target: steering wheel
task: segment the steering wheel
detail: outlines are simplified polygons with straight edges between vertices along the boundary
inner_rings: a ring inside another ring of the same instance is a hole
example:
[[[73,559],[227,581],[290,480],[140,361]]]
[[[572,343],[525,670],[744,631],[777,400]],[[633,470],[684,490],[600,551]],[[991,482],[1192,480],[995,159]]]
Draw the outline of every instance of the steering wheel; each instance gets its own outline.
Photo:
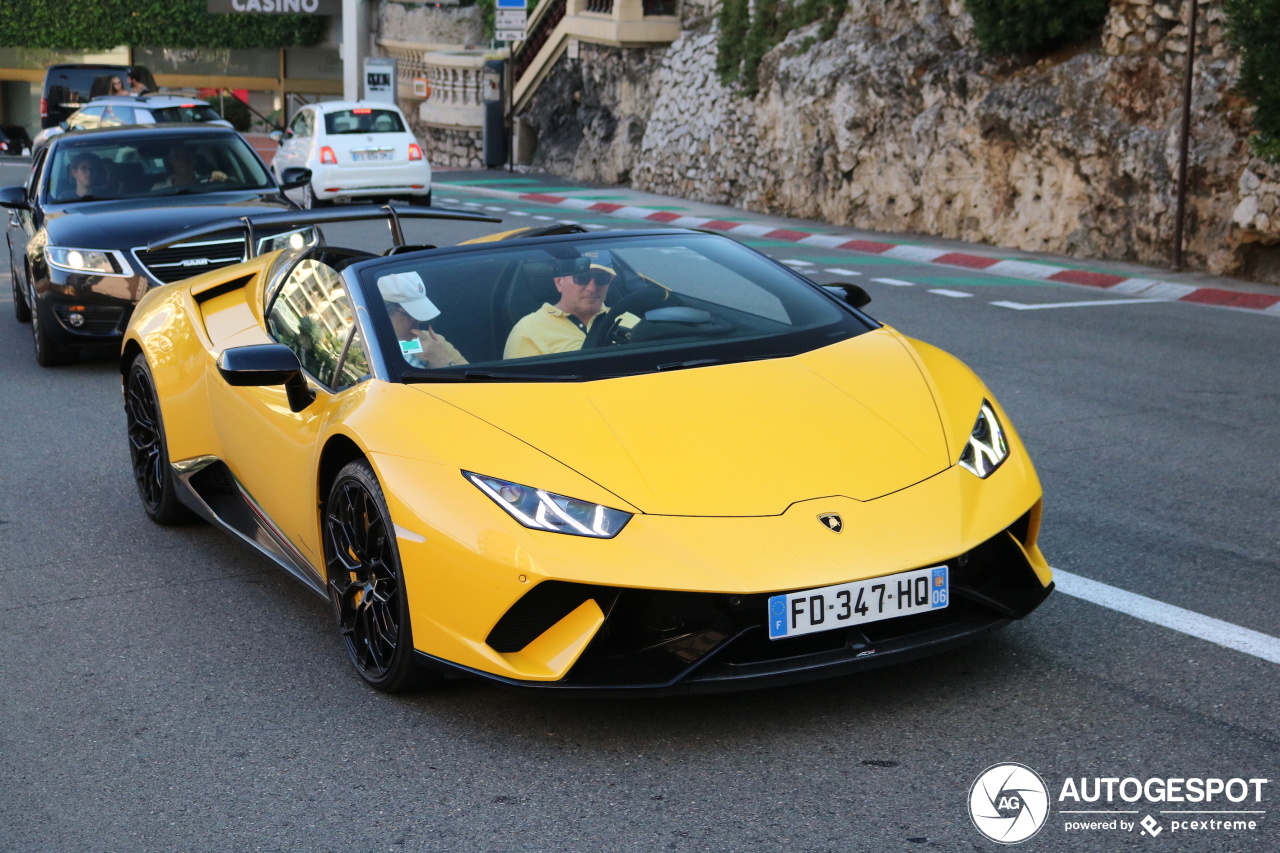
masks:
[[[665,288],[655,285],[649,285],[633,293],[628,294],[615,305],[610,307],[609,313],[605,316],[606,322],[594,322],[583,343],[582,349],[598,348],[612,344],[621,343],[616,336],[621,318],[627,313],[638,313],[643,319],[643,312],[660,307],[679,306],[685,304],[678,296]]]

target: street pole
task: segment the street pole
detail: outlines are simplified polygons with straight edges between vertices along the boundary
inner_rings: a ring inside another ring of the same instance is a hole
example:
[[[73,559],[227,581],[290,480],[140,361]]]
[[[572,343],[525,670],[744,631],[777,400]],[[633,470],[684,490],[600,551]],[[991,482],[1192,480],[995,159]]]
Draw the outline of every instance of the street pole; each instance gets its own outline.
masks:
[[[363,59],[368,55],[368,42],[367,8],[364,0],[342,0],[342,50],[341,54],[343,69],[343,99],[349,101],[360,100],[362,92]]]
[[[1180,149],[1175,225],[1173,269],[1178,272],[1183,266],[1184,223],[1186,202],[1191,110],[1198,0],[1189,0],[1190,16],[1188,27],[1187,54],[1183,90]]]

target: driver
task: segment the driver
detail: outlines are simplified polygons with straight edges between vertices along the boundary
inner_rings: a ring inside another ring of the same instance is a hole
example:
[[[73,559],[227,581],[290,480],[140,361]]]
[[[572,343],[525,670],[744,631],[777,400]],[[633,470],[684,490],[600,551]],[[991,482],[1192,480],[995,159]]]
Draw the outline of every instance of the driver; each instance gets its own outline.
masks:
[[[609,310],[604,303],[616,275],[608,250],[586,252],[582,257],[555,260],[554,282],[561,299],[554,305],[545,303],[537,310],[520,319],[510,332],[503,354],[504,360],[580,350],[594,321]]]
[[[203,179],[196,173],[197,156],[195,150],[190,146],[184,143],[178,143],[171,149],[168,159],[172,171],[170,175],[153,186],[153,190],[181,187],[201,183]],[[214,169],[206,181],[219,183],[227,181],[227,173]]]

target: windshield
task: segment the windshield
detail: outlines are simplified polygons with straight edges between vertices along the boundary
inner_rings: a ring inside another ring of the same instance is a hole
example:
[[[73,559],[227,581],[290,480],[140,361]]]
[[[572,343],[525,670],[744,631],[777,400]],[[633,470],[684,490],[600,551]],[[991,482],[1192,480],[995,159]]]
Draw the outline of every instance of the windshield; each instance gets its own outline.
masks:
[[[64,139],[58,145],[49,168],[49,200],[54,203],[121,198],[152,197],[252,189],[273,189],[274,184],[245,141],[238,135],[169,136],[152,131],[127,137]]]
[[[219,121],[222,117],[208,105],[196,104],[186,104],[172,107],[148,107],[156,123],[207,122]]]
[[[330,135],[343,134],[398,133],[406,131],[399,115],[395,110],[366,108],[352,109],[325,113],[325,123],[326,133]]]
[[[396,365],[403,379],[416,381],[567,380],[593,379],[793,355],[852,337],[874,327],[866,319],[790,271],[731,240],[710,235],[680,234],[604,237],[392,259],[362,268],[360,274],[389,365]]]

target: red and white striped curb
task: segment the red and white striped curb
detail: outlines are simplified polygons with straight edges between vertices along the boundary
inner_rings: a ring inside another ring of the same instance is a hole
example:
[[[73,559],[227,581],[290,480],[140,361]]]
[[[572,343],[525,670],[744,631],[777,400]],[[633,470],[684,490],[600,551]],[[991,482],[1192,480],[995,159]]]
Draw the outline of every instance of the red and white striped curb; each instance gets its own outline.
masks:
[[[1249,293],[1140,278],[1129,278],[1105,273],[1085,271],[1035,262],[1003,259],[913,245],[891,243],[800,231],[686,215],[680,213],[538,193],[523,193],[464,185],[453,185],[458,189],[565,208],[599,213],[621,218],[644,220],[682,227],[709,229],[729,234],[886,256],[909,261],[972,269],[1004,277],[1049,281],[1094,287],[1116,293],[1156,300],[1189,302],[1255,311],[1280,316],[1280,295]],[[436,185],[442,189],[449,185],[441,183]]]

